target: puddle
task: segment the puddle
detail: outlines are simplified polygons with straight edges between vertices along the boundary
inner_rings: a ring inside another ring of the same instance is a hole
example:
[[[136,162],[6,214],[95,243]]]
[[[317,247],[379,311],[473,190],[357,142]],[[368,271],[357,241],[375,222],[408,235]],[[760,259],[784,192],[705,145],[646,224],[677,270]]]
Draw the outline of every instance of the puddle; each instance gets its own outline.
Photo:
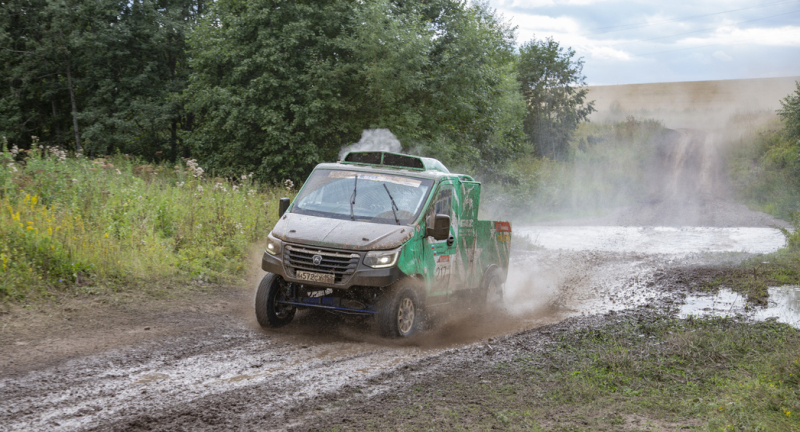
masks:
[[[723,288],[715,295],[687,296],[685,302],[681,307],[679,315],[682,319],[690,315],[697,316],[722,316],[720,317],[743,315],[758,321],[763,321],[769,319],[774,319],[781,323],[785,323],[800,329],[800,286],[791,285],[769,288],[769,304],[763,308],[746,308],[746,299],[739,294]]]
[[[634,252],[648,254],[682,254],[709,252],[730,252],[771,253],[785,246],[785,239],[778,229],[768,228],[738,227],[734,228],[699,227],[630,227],[608,226],[523,226],[515,228],[515,235],[527,236],[532,243],[545,249],[581,251],[592,250],[614,252]]]

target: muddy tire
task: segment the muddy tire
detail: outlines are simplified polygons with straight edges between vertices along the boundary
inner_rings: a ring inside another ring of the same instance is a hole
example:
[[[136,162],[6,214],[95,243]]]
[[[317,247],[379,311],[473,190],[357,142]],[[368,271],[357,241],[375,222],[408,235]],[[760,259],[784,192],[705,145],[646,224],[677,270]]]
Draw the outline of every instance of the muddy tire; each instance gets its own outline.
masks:
[[[401,338],[408,337],[416,333],[420,328],[422,321],[422,313],[419,298],[414,289],[407,285],[401,285],[394,289],[384,294],[385,298],[380,304],[376,318],[379,330],[382,336],[390,338]]]
[[[490,270],[490,273],[486,275],[484,282],[484,286],[483,290],[484,294],[484,308],[488,311],[505,311],[505,305],[504,301],[505,291],[505,284],[502,276],[498,270]]]
[[[262,279],[260,283],[256,294],[255,307],[256,316],[260,325],[265,328],[270,327],[275,328],[284,326],[290,323],[294,317],[296,308],[292,306],[278,304],[277,301],[284,297],[285,283],[281,276],[271,273],[267,273]]]

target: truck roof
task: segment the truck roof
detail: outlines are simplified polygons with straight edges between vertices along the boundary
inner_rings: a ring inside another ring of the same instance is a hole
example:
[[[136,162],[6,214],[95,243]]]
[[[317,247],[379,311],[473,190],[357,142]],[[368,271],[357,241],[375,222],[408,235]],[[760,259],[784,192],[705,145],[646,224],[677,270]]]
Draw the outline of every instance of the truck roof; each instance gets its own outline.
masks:
[[[368,152],[349,152],[342,160],[335,163],[321,163],[316,168],[329,169],[343,169],[370,172],[395,173],[399,171],[412,176],[437,180],[441,178],[458,178],[464,181],[475,181],[472,177],[467,175],[452,173],[437,159],[402,154],[398,153],[377,151]]]

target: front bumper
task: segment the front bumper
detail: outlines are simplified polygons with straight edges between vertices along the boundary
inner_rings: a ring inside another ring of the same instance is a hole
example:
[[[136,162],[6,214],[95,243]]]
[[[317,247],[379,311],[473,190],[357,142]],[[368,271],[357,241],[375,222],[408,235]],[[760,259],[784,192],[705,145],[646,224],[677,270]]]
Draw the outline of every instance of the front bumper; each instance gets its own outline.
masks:
[[[268,253],[264,252],[262,259],[262,270],[281,275],[286,281],[296,283],[307,286],[313,286],[329,288],[347,289],[354,286],[375,287],[385,287],[390,285],[406,275],[396,266],[388,268],[376,269],[362,264],[363,258],[362,252],[356,271],[348,278],[338,283],[328,284],[297,279],[293,277],[294,272],[286,269],[280,255],[275,256]]]

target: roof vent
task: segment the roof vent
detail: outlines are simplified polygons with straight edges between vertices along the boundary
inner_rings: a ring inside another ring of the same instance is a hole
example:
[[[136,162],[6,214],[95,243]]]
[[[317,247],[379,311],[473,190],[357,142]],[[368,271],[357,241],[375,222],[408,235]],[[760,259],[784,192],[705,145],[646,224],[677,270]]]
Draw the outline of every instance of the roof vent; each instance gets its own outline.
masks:
[[[422,160],[418,157],[386,152],[350,152],[345,157],[343,161],[345,162],[362,164],[379,165],[425,170],[426,168]]]

